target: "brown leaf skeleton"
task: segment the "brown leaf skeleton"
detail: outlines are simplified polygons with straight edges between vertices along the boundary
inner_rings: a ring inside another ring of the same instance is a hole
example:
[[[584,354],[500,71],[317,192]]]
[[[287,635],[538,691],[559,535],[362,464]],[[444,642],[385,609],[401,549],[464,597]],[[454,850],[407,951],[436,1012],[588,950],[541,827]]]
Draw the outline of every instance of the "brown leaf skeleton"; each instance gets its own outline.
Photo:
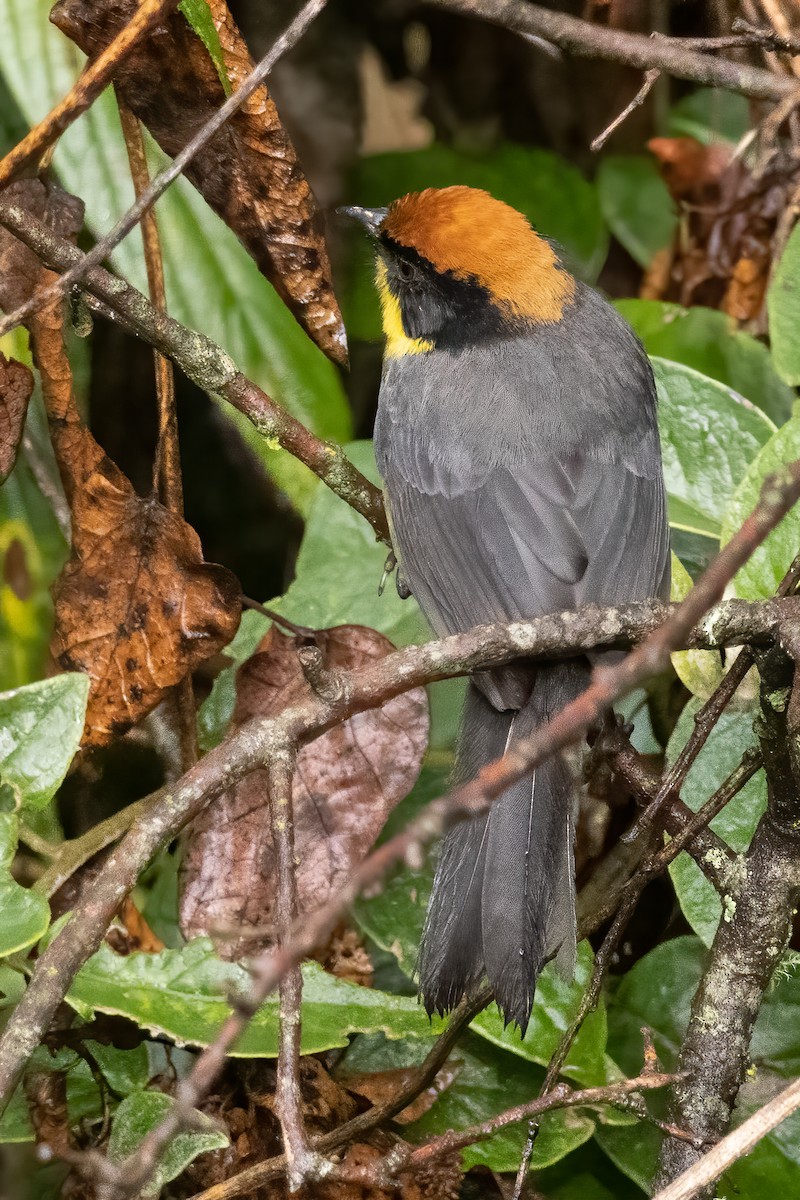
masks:
[[[629,326],[606,300],[567,271],[553,246],[518,212],[483,191],[457,186],[406,195],[383,209],[346,209],[373,237],[386,344],[374,441],[402,578],[440,637],[483,623],[529,618],[590,603],[612,605],[669,594],[669,538],[653,376],[646,354]],[[577,786],[568,762],[556,757],[507,790],[488,811],[450,829],[443,842],[420,950],[420,989],[428,1011],[449,1009],[487,978],[507,1021],[527,1027],[538,973],[550,958],[570,977],[575,962],[574,837]],[[587,683],[590,663],[584,658],[542,665],[519,663],[475,675],[468,688],[456,760],[456,783],[470,780],[577,695]]]

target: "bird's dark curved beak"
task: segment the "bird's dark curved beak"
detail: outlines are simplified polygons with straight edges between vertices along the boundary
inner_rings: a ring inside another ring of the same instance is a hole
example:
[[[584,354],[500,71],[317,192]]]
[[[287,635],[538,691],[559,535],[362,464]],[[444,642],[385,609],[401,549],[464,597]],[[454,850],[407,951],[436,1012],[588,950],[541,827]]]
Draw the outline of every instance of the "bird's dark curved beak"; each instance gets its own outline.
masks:
[[[354,206],[340,207],[336,209],[337,214],[357,222],[374,238],[378,237],[383,223],[388,213],[388,208],[377,208],[373,209]]]

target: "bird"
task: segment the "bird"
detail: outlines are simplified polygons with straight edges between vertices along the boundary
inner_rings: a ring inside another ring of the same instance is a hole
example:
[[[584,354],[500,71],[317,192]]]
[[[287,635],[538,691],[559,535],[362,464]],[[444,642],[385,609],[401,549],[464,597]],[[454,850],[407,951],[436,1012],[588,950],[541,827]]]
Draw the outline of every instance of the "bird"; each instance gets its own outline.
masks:
[[[653,373],[647,355],[632,329],[606,298],[571,274],[557,249],[523,214],[483,190],[458,185],[406,194],[385,207],[341,209],[365,228],[373,240],[385,345],[373,441],[402,588],[412,593],[437,636],[451,635],[486,623],[511,622],[590,605],[614,605],[669,595],[669,532]],[[502,793],[486,811],[455,824],[443,837],[416,968],[427,1013],[444,1013],[488,983],[507,1025],[514,1022],[525,1036],[540,970],[552,958],[564,978],[573,976],[576,956],[574,843],[578,788],[575,772],[564,757],[554,757]],[[586,688],[593,662],[587,656],[544,663],[521,662],[478,672],[469,680],[456,749],[453,782],[465,783],[532,733]]]

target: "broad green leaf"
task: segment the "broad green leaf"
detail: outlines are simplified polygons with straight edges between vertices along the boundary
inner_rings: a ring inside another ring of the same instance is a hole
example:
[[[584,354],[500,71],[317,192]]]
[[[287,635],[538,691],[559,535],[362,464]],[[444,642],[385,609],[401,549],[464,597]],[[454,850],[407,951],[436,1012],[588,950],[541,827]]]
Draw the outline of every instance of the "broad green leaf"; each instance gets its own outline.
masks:
[[[311,504],[292,582],[285,595],[267,602],[270,608],[299,624],[313,628],[323,628],[345,624],[361,624],[380,631],[397,646],[428,641],[432,634],[414,599],[400,600],[393,575],[387,579],[382,595],[378,594],[387,553],[365,521],[327,488],[319,488]],[[236,665],[221,672],[199,714],[200,739],[204,749],[217,744],[227,728],[235,703],[235,668],[253,653],[271,622],[256,612],[245,613],[237,635],[225,652]],[[430,687],[433,744],[440,746],[453,737],[454,714],[459,712],[463,684],[448,681]],[[374,482],[379,482],[371,442],[350,443],[345,449],[352,462]]]
[[[546,1067],[576,1013],[592,975],[594,956],[587,941],[579,944],[575,980],[570,984],[561,979],[553,963],[545,967],[537,982],[535,999],[530,1022],[525,1038],[521,1039],[517,1028],[506,1026],[496,1007],[492,1006],[476,1017],[471,1026],[474,1032],[513,1054]],[[561,1073],[584,1086],[595,1086],[608,1082],[608,1069],[605,1057],[606,1035],[606,1016],[602,1002],[586,1019],[573,1043]]]
[[[800,385],[800,225],[795,225],[785,247],[767,295],[769,329],[773,355],[777,371],[788,384]]]
[[[743,478],[750,464],[775,429],[772,422],[728,387],[680,364],[654,357],[653,364],[659,399],[659,424],[671,525],[713,538],[719,537],[723,516],[734,490]]]
[[[726,385],[758,407],[779,426],[790,416],[794,393],[778,376],[767,347],[748,334],[738,330],[733,320],[722,312],[697,306],[687,309],[675,304],[652,300],[624,299],[616,302],[616,306],[641,339],[648,354],[683,364]]]
[[[25,991],[26,987],[25,977],[18,971],[4,963],[0,963],[0,1010],[13,1007],[21,998]]]
[[[692,92],[677,102],[670,111],[667,124],[667,131],[670,136],[692,137],[704,144],[725,140],[736,144],[748,131],[752,125],[749,101],[746,97],[716,88],[701,88]]]
[[[62,674],[0,694],[0,787],[10,789],[15,806],[44,807],[52,798],[60,785],[79,746],[84,724],[89,685],[88,676],[78,672]]]
[[[641,1193],[632,1182],[616,1170],[594,1141],[579,1148],[558,1164],[536,1174],[536,1192],[547,1200],[642,1200]]]
[[[164,253],[168,305],[171,315],[222,345],[242,371],[319,435],[343,442],[350,434],[350,416],[339,375],[321,352],[311,343],[235,237],[183,177],[159,201],[157,211]],[[0,0],[0,69],[16,101],[32,125],[61,98],[86,64],[83,54],[48,21],[52,0]],[[53,165],[66,188],[86,200],[86,224],[96,236],[108,230],[133,200],[133,190],[113,96],[110,89],[59,139]],[[221,411],[233,422],[268,471],[302,512],[316,487],[316,479],[301,463],[263,440],[245,418],[220,401]],[[112,256],[113,265],[140,290],[147,291],[145,266],[138,231],[125,239]],[[151,167],[164,163],[164,157],[151,145]]]
[[[11,813],[0,813],[0,912],[2,916],[0,923],[0,958],[20,951],[35,943],[47,930],[50,918],[50,909],[46,898],[38,893],[17,883],[11,873],[11,866],[17,849],[18,817]]]
[[[122,1162],[134,1153],[149,1132],[162,1122],[175,1105],[173,1098],[161,1092],[153,1091],[140,1091],[128,1096],[120,1105],[114,1118],[108,1145],[108,1156],[114,1162]],[[190,1131],[177,1134],[170,1142],[166,1150],[159,1160],[150,1180],[141,1193],[142,1197],[157,1197],[165,1185],[178,1177],[198,1155],[229,1146],[229,1139],[212,1119],[194,1109],[195,1127]]]
[[[753,711],[735,712],[728,710],[721,716],[691,768],[681,789],[681,798],[695,811],[708,799],[740,761],[743,753],[757,741],[753,729]],[[710,945],[722,915],[729,921],[733,913],[729,901],[723,906],[716,891],[690,857],[683,852],[670,866],[670,872],[682,911],[691,926],[706,945]],[[760,770],[714,820],[710,826],[735,851],[745,851],[749,845],[756,826],[766,807],[766,779]],[[694,716],[700,706],[700,701],[691,700],[683,710],[667,748],[667,761],[674,761],[694,728]]]
[[[209,1044],[230,1012],[229,995],[248,991],[250,977],[244,966],[219,960],[209,939],[197,939],[178,950],[164,950],[157,954],[135,953],[122,958],[105,945],[82,968],[69,992],[69,1001],[87,1005],[96,1011],[125,1016],[156,1034],[167,1036],[182,1044],[201,1046]],[[304,983],[302,1053],[310,1054],[345,1045],[351,1033],[384,1031],[391,1037],[427,1037],[443,1023],[429,1020],[414,997],[392,995],[339,980],[311,962],[303,967]],[[278,1046],[278,996],[273,994],[265,1001],[232,1052],[239,1057],[276,1057]]]
[[[526,1102],[535,1096],[543,1081],[545,1070],[470,1034],[459,1044],[456,1055],[464,1064],[455,1080],[422,1118],[406,1128],[407,1136],[417,1141],[480,1122],[513,1106]],[[595,1128],[594,1112],[584,1109],[569,1109],[543,1115],[531,1165],[536,1169],[547,1167],[563,1158],[590,1138]],[[527,1134],[527,1122],[523,1121],[502,1130],[489,1139],[469,1147],[462,1154],[464,1169],[482,1164],[496,1171],[516,1171]]]
[[[594,187],[569,163],[548,151],[506,143],[488,154],[472,154],[436,143],[427,149],[371,156],[359,161],[349,190],[351,203],[369,207],[386,205],[403,194],[427,188],[464,184],[483,189],[526,214],[537,230],[564,248],[569,266],[583,279],[594,281],[606,257],[608,238]],[[350,283],[344,300],[349,337],[369,341],[379,340],[381,334],[378,304],[373,281],[373,252],[365,237],[354,230]]]
[[[779,584],[800,548],[800,508],[796,505],[758,548],[736,575],[734,582],[736,594],[746,599],[765,599],[773,596]],[[762,485],[766,478],[800,457],[800,417],[792,417],[766,444],[753,462],[730,500],[722,522],[721,541],[724,545],[739,529],[759,501]]]
[[[603,215],[612,233],[639,265],[646,268],[658,252],[669,245],[677,225],[677,217],[672,199],[653,158],[646,156],[608,156],[601,161],[597,176],[597,187]]]
[[[628,1075],[641,1069],[641,1025],[652,1029],[656,1048],[665,1070],[674,1069],[707,952],[697,938],[682,937],[663,944],[641,959],[624,978],[609,1008],[609,1049]],[[745,1119],[800,1070],[800,1025],[796,1019],[800,998],[800,976],[783,977],[766,995],[755,1026],[750,1052],[755,1066],[747,1074],[734,1114],[734,1127]],[[759,1200],[782,1194],[793,1195],[800,1166],[800,1117],[796,1114],[761,1141],[752,1153],[729,1170],[718,1185],[716,1195],[734,1200]],[[633,1128],[617,1129],[598,1126],[595,1137],[614,1163],[650,1196],[650,1185],[656,1166],[661,1134],[642,1122]],[[657,1115],[663,1114],[663,1095],[654,1094],[649,1101]]]
[[[182,0],[178,7],[205,46],[214,65],[226,96],[232,94],[232,88],[225,63],[218,31],[215,25],[207,0]]]

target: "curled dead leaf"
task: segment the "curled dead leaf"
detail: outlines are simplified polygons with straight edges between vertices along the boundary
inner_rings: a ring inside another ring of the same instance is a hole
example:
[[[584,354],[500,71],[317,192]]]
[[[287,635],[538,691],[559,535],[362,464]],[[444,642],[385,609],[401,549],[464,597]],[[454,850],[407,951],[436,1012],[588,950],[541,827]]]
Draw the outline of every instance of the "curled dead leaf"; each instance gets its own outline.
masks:
[[[52,650],[63,670],[81,670],[91,677],[84,743],[99,746],[152,711],[174,685],[230,641],[239,625],[240,591],[237,579],[223,567],[203,562],[199,537],[189,525],[154,499],[139,497],[124,474],[109,460],[84,426],[66,424],[58,440],[57,451],[73,513],[73,552],[54,588],[56,625]]]
[[[300,911],[311,911],[325,902],[369,852],[393,807],[412,790],[427,746],[428,710],[425,689],[417,689],[389,700],[379,708],[358,714],[300,749],[293,787],[298,896]],[[259,770],[219,796],[193,824],[182,873],[181,926],[186,937],[207,934],[216,938],[220,953],[233,958],[270,943],[269,926],[274,919],[276,876],[265,773]],[[256,716],[270,716],[311,696],[311,689],[302,672],[296,640],[272,629],[237,675],[236,725]],[[343,626],[316,633],[326,670],[356,669],[391,652],[391,643],[376,631],[360,626]],[[259,934],[248,938],[248,928]]]
[[[185,170],[185,175],[238,237],[308,334],[334,362],[347,362],[346,334],[333,289],[321,215],[268,90],[262,84]],[[181,12],[174,12],[120,63],[115,82],[123,98],[166,153],[174,157],[225,100],[224,88],[208,52]],[[92,59],[104,49],[135,12],[137,0],[57,0],[50,19]],[[224,1],[212,0],[210,6],[219,36],[225,68],[234,91],[254,66],[246,45]]]
[[[349,1075],[340,1073],[337,1077],[340,1083],[350,1091],[365,1098],[374,1106],[380,1106],[392,1100],[415,1078],[417,1068],[408,1067],[376,1072]],[[392,1119],[400,1124],[409,1124],[421,1118],[458,1077],[463,1067],[463,1060],[451,1056],[437,1074],[431,1084],[423,1090],[399,1113]]]
[[[13,468],[21,441],[29,399],[33,391],[34,381],[32,373],[25,365],[0,353],[0,484],[4,482]]]

